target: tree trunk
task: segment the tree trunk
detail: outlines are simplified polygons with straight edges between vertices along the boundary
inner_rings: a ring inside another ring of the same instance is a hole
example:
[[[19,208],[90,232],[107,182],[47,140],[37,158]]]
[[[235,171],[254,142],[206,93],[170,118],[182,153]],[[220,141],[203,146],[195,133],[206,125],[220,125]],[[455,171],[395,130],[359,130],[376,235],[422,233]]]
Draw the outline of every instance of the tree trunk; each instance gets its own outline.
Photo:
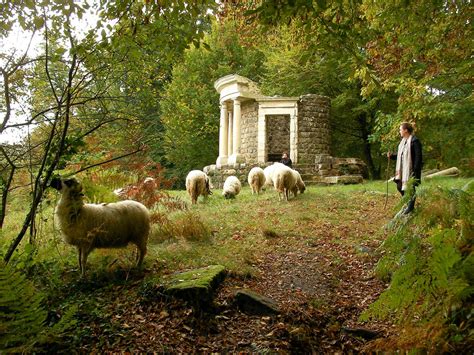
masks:
[[[2,194],[0,210],[0,229],[4,228],[3,227],[4,220],[6,215],[7,199],[9,190],[15,173],[16,167],[15,165],[6,152],[3,147],[0,147],[0,150],[9,164],[11,168],[10,173],[3,187],[2,188]]]
[[[370,175],[374,179],[380,179],[380,167],[377,168],[374,163],[371,152],[372,146],[369,140],[370,129],[367,120],[367,113],[362,113],[357,117],[364,144],[363,149],[366,162],[367,163]]]

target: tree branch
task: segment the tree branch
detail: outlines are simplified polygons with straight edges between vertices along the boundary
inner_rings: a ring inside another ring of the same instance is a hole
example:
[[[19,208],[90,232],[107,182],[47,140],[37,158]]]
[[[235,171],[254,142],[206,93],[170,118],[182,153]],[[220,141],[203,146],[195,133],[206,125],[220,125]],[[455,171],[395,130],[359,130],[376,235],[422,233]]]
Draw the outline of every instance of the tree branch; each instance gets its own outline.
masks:
[[[72,173],[65,176],[70,176],[75,175],[79,173],[97,166],[103,165],[107,163],[127,157],[138,153],[144,150],[143,149],[142,147],[132,152],[116,157],[110,159],[99,163],[93,164],[84,168],[82,168]]]

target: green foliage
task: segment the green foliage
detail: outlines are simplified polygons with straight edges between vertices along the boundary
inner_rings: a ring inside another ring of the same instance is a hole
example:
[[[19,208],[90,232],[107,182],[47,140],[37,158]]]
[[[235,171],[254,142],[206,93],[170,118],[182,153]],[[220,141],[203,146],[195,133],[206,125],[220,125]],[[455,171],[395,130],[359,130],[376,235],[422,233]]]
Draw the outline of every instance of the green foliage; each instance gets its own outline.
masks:
[[[45,299],[45,294],[37,291],[33,284],[25,278],[25,276],[7,267],[2,266],[0,269],[0,350],[11,352],[29,352],[38,347],[52,341],[54,337],[56,337],[75,324],[73,317],[75,311],[72,307],[64,314],[60,322],[58,322],[52,327],[47,327],[48,313],[43,307]]]
[[[211,34],[205,40],[209,45],[209,49],[201,48],[192,48],[185,53],[183,62],[175,66],[173,72],[173,80],[167,87],[163,96],[162,107],[162,121],[166,130],[164,143],[167,160],[173,164],[171,171],[178,178],[177,183],[183,186],[186,174],[193,169],[201,169],[206,165],[214,163],[218,153],[219,108],[218,95],[213,86],[214,81],[221,77],[230,73],[236,73],[253,78],[257,77],[262,61],[262,56],[260,52],[242,47],[238,41],[238,37],[231,23],[226,25],[215,25]]]
[[[360,111],[366,103],[373,108],[374,98],[380,100],[384,94],[398,99],[397,106],[387,111],[377,106],[367,120],[372,142],[382,143],[382,150],[392,150],[398,138],[397,132],[399,124],[404,121],[410,121],[416,124],[417,134],[421,139],[425,148],[426,168],[437,165],[441,168],[456,165],[462,167],[466,175],[473,175],[472,159],[468,153],[474,151],[473,140],[474,123],[471,118],[473,109],[472,92],[472,48],[473,26],[469,26],[472,15],[472,4],[468,1],[455,1],[449,2],[425,0],[417,1],[402,1],[392,0],[376,2],[364,1],[278,1],[276,6],[274,1],[264,0],[250,15],[256,18],[268,28],[273,29],[283,23],[294,23],[300,30],[299,37],[305,45],[306,56],[322,49],[325,59],[327,53],[337,52],[346,67],[350,68],[348,75],[342,80],[335,82],[337,88],[344,88],[347,79],[360,86],[349,97],[357,98],[350,106],[340,105],[346,117],[353,110]],[[295,62],[300,63],[303,56],[298,56]],[[339,67],[334,67],[329,70],[341,71]],[[344,128],[345,119],[338,122]],[[338,100],[334,100],[335,108],[339,105]],[[354,125],[348,132],[354,132]]]
[[[0,297],[1,339],[2,349],[19,350],[23,347],[26,349],[34,344],[37,334],[41,331],[47,316],[47,312],[40,306],[44,296],[37,292],[31,283],[27,281],[23,275],[17,273],[6,267],[0,268]]]
[[[401,219],[394,227],[393,233],[383,244],[384,257],[379,261],[376,272],[382,277],[391,277],[390,286],[368,310],[363,313],[362,319],[376,318],[396,320],[405,324],[410,323],[418,327],[420,333],[428,334],[432,330],[440,330],[441,336],[432,341],[442,343],[455,336],[458,342],[467,341],[472,324],[472,298],[474,294],[473,264],[474,220],[472,213],[474,202],[473,195],[459,189],[435,187],[421,187],[417,189],[422,205],[411,220]]]
[[[283,25],[274,30],[270,36],[265,33],[260,45],[266,57],[265,65],[265,73],[262,78],[262,90],[269,95],[278,95],[297,96],[309,93],[324,95],[332,98],[331,125],[331,151],[334,156],[344,156],[359,157],[367,162],[372,178],[379,178],[382,159],[379,145],[377,141],[370,140],[370,136],[374,133],[376,117],[383,114],[392,113],[396,110],[396,95],[390,91],[373,90],[371,94],[364,96],[361,91],[363,87],[360,79],[353,77],[354,67],[351,57],[342,47],[332,46],[323,40],[319,42],[314,39],[318,37],[317,29],[303,31],[299,23],[295,23],[289,26]],[[308,33],[313,33],[315,37],[308,37]]]

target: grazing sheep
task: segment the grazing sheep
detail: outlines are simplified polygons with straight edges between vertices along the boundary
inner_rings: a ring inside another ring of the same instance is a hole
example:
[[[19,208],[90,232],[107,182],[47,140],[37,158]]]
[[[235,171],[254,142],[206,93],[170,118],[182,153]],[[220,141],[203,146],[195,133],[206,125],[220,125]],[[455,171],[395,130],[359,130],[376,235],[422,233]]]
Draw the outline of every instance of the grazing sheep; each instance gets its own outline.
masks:
[[[259,194],[264,184],[266,179],[265,177],[264,170],[259,167],[255,167],[250,170],[250,171],[248,175],[248,182],[251,187],[252,191],[252,194],[256,193]]]
[[[199,196],[203,195],[206,200],[207,196],[212,194],[210,187],[209,177],[203,172],[199,170],[193,170],[188,173],[186,180],[186,189],[188,193],[191,198],[192,204],[196,204]]]
[[[294,177],[296,183],[292,189],[292,191],[295,197],[296,197],[298,192],[303,193],[305,193],[304,192],[306,188],[304,183],[299,172],[295,170],[292,170]]]
[[[239,179],[235,176],[229,176],[224,183],[223,190],[223,195],[226,199],[230,198],[234,198],[240,193],[241,187],[241,183]]]
[[[279,195],[279,199],[281,202],[281,195],[284,194],[285,200],[288,201],[289,193],[290,191],[294,191],[296,184],[296,178],[294,174],[292,169],[282,164],[276,167],[273,171],[272,177],[275,189]]]
[[[264,170],[265,180],[264,187],[269,187],[274,185],[273,176],[275,169],[279,166],[285,166],[284,164],[277,162],[274,163],[274,164],[267,166]]]
[[[84,275],[88,255],[96,248],[117,248],[124,247],[131,243],[135,244],[138,248],[137,261],[137,266],[141,266],[146,253],[148,236],[150,228],[150,218],[148,209],[140,203],[132,200],[127,200],[115,203],[91,204],[84,203],[81,183],[76,178],[62,179],[54,178],[50,186],[61,192],[61,198],[55,210],[60,229],[67,243],[77,247],[79,255],[79,265],[82,276]]]

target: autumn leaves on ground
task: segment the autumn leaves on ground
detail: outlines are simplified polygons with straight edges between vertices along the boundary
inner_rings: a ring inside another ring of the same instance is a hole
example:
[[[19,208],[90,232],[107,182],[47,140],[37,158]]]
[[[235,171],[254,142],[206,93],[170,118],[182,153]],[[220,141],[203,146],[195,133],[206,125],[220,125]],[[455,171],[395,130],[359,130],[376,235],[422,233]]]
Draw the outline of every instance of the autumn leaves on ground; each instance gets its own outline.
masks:
[[[95,250],[88,261],[88,277],[80,281],[73,257],[74,250],[68,249],[71,255],[62,272],[65,282],[59,285],[57,297],[52,298],[50,307],[55,310],[65,299],[78,304],[78,316],[80,320],[68,346],[85,351],[225,351],[262,352],[266,351],[327,352],[369,349],[372,339],[390,336],[394,331],[389,323],[359,323],[358,317],[386,287],[373,273],[374,264],[381,255],[378,249],[385,237],[384,226],[393,214],[393,208],[399,199],[392,190],[385,210],[384,183],[372,183],[367,185],[339,187],[311,187],[302,195],[287,202],[279,202],[275,191],[268,191],[257,197],[247,188],[234,200],[225,200],[217,192],[206,202],[200,201],[188,211],[179,211],[169,214],[166,223],[179,222],[184,230],[169,239],[169,228],[155,226],[151,236],[144,274],[131,269],[133,248],[118,252]],[[194,308],[181,301],[166,297],[146,288],[146,279],[213,264],[222,264],[230,271],[216,293],[213,306],[207,309]],[[247,315],[236,308],[232,302],[235,291],[242,288],[252,290],[277,302],[281,314],[273,316]],[[187,199],[183,192],[177,192],[173,198]]]

